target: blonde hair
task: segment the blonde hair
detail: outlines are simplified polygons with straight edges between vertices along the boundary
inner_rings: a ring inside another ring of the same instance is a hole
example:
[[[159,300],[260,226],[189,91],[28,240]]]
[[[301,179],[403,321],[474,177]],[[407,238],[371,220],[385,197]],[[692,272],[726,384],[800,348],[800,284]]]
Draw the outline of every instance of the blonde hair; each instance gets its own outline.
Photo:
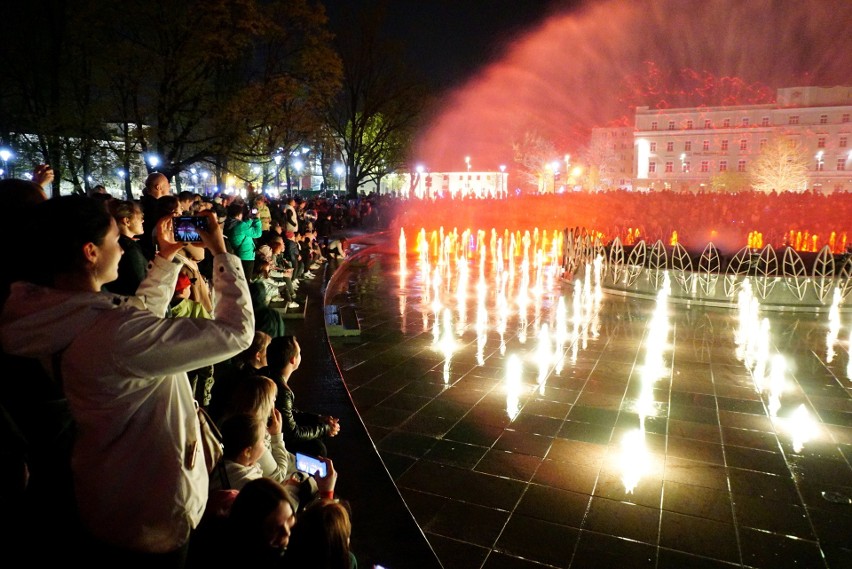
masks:
[[[240,379],[235,386],[226,407],[222,420],[235,415],[244,414],[255,415],[264,421],[272,414],[277,394],[277,385],[273,380],[264,376],[254,375]]]

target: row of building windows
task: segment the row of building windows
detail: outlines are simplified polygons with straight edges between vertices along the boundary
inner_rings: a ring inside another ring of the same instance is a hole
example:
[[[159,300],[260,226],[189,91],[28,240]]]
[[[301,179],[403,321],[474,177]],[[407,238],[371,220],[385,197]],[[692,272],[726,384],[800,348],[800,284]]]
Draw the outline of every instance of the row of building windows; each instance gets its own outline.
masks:
[[[837,158],[836,171],[845,171],[847,158]],[[680,173],[689,173],[691,166],[690,161],[681,161]],[[718,172],[724,172],[728,171],[728,160],[720,160],[718,163]],[[700,166],[700,172],[707,173],[710,171],[710,161],[701,161]],[[664,163],[664,172],[669,173],[674,173],[674,162],[668,161]],[[737,172],[746,172],[746,160],[739,160],[737,163]],[[657,172],[657,163],[649,160],[648,170],[651,174]],[[820,171],[824,171],[824,162],[818,159],[815,170]]]
[[[790,115],[788,118],[788,125],[798,125],[800,122],[800,115]],[[751,126],[750,117],[743,117],[740,122],[739,126],[743,127],[747,127]],[[711,129],[715,127],[711,119],[704,119],[703,126],[704,129]],[[721,128],[731,128],[732,122],[730,118],[724,118],[721,124]],[[771,126],[770,117],[762,117],[760,126],[765,127]],[[825,114],[821,114],[819,120],[819,124],[828,124],[829,115]],[[850,113],[843,113],[841,117],[841,123],[850,123]],[[694,128],[694,120],[686,120],[684,129],[689,130]],[[659,130],[659,121],[651,121],[651,131]],[[671,120],[668,123],[668,130],[676,130],[676,121]]]
[[[848,136],[841,136],[838,140],[838,148],[846,148],[848,145]],[[827,137],[817,137],[817,148],[826,148]],[[748,150],[748,139],[739,139],[739,149],[743,151]],[[722,139],[720,142],[720,150],[725,151],[729,149],[729,139]],[[711,140],[703,140],[702,147],[702,151],[709,151],[711,147]],[[683,147],[684,151],[692,151],[692,141],[685,141]],[[670,141],[666,143],[666,151],[670,152],[674,151],[674,142]],[[761,138],[759,141],[759,148],[762,149],[767,145],[767,138]],[[657,142],[650,142],[650,152],[657,152]]]

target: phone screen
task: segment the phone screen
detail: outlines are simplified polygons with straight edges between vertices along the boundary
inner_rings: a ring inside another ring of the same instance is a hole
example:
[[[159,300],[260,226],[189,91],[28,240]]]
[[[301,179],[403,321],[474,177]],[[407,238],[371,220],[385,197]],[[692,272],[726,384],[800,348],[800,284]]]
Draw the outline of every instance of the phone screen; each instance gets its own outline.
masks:
[[[305,472],[311,475],[319,474],[320,477],[325,477],[327,474],[326,464],[314,457],[300,453],[296,453],[296,469]]]
[[[180,216],[173,219],[174,237],[177,242],[190,243],[202,242],[201,236],[198,231],[199,228],[207,230],[207,218],[203,216]]]

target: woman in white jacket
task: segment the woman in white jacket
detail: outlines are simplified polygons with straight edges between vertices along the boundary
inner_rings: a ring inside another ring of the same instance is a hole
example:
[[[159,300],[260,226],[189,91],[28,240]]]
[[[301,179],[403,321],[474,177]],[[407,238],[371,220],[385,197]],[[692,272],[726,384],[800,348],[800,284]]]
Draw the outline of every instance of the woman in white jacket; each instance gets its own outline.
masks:
[[[94,540],[86,561],[99,566],[108,561],[120,566],[183,567],[190,531],[199,523],[208,497],[208,475],[199,443],[199,426],[186,371],[221,362],[247,348],[253,338],[254,323],[247,284],[238,258],[226,252],[221,230],[213,215],[208,215],[209,230],[202,232],[203,243],[215,257],[213,284],[216,300],[213,319],[168,319],[164,317],[181,267],[173,259],[183,245],[172,240],[171,218],[160,219],[156,231],[159,250],[134,298],[100,292],[103,285],[115,279],[122,250],[118,242],[119,232],[114,221],[100,204],[86,197],[68,196],[50,200],[36,207],[33,225],[39,228],[31,243],[41,263],[29,273],[28,282],[14,283],[0,320],[0,341],[5,352],[41,359],[46,369],[58,371],[77,429],[72,461],[75,494],[82,522]]]

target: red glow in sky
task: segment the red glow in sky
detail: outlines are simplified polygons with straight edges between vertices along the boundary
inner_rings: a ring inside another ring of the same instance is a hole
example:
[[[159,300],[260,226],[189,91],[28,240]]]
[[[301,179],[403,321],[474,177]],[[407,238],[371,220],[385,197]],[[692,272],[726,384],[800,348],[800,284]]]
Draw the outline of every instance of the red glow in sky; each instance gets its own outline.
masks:
[[[521,139],[526,131],[536,131],[553,142],[561,152],[579,152],[590,129],[627,117],[632,124],[632,109],[637,105],[677,107],[728,104],[748,104],[772,100],[775,88],[805,85],[852,85],[852,70],[847,55],[852,52],[852,34],[848,34],[848,22],[852,21],[852,3],[847,0],[806,0],[794,3],[780,0],[611,0],[586,3],[583,8],[555,14],[525,36],[517,38],[501,59],[488,66],[461,88],[445,98],[426,130],[419,137],[411,159],[434,171],[464,170],[464,156],[471,156],[472,170],[495,170],[499,164],[512,165],[512,141]]]

